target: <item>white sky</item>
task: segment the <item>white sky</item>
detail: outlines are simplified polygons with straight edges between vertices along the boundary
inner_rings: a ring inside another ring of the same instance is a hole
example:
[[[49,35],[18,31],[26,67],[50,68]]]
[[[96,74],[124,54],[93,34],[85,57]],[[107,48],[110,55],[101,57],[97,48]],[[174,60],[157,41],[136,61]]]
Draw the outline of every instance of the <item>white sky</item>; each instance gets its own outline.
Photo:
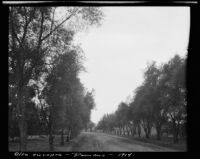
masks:
[[[95,27],[90,27],[88,32],[80,33],[76,37],[85,53],[86,59],[84,64],[88,72],[80,74],[81,82],[90,90],[93,88],[95,89],[95,95],[96,109],[92,111],[91,120],[96,123],[97,123],[104,114],[114,112],[117,108],[119,103],[126,100],[129,95],[133,96],[133,92],[143,81],[143,73],[147,63],[154,60],[159,64],[167,61],[177,53],[182,56],[186,55],[186,51],[188,43],[190,22],[190,7],[104,7],[105,18],[101,26],[97,28]]]

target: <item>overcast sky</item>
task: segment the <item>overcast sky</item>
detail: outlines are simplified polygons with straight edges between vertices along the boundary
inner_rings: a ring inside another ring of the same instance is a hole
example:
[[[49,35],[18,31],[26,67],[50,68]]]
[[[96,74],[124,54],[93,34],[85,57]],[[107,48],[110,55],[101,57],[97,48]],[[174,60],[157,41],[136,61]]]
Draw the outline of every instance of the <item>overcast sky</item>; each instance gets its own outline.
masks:
[[[85,53],[86,60],[84,64],[87,70],[87,72],[80,74],[81,81],[90,91],[93,87],[95,90],[95,95],[96,109],[92,111],[91,120],[96,123],[97,123],[104,114],[114,112],[117,108],[119,103],[126,100],[128,96],[133,95],[133,91],[143,82],[143,74],[144,70],[147,65],[147,62],[155,61],[159,64],[167,61],[176,54],[183,56],[185,56],[188,44],[190,21],[190,7],[103,7],[105,17],[101,27],[96,28],[96,27],[89,28],[88,32],[81,33],[77,35],[77,39]]]

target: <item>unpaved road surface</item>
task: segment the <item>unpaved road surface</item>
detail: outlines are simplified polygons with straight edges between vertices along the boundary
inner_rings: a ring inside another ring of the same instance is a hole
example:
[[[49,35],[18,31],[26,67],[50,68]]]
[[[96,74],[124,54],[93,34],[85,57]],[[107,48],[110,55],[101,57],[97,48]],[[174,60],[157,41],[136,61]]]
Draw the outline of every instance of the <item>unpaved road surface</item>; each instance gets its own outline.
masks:
[[[169,151],[178,151],[176,150],[167,148],[148,143],[146,143],[134,140],[131,140],[127,138],[111,135],[102,133],[92,132],[82,132],[76,139],[72,140],[70,144],[63,147],[57,147],[56,150],[58,151],[62,151],[85,152],[107,152],[105,151],[114,152],[126,152],[153,151],[164,151],[162,152]]]

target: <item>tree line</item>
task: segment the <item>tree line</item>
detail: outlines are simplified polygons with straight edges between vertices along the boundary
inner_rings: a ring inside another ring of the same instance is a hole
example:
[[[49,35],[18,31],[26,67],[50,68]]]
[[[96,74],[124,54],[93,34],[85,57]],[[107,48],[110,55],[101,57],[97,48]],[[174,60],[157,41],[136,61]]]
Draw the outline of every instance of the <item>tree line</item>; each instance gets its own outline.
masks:
[[[136,88],[134,97],[130,103],[122,102],[119,104],[117,110],[113,113],[104,115],[102,119],[98,122],[97,129],[103,130],[104,132],[108,132],[120,135],[137,135],[141,138],[141,129],[143,129],[145,134],[145,138],[149,138],[151,134],[153,128],[155,128],[158,141],[164,133],[173,135],[173,142],[176,143],[178,142],[180,137],[186,137],[187,110],[186,93],[186,58],[182,58],[178,55],[175,56],[165,63],[158,66],[153,62],[147,66],[144,75],[144,81],[140,86]]]
[[[78,30],[94,25],[99,26],[103,18],[103,13],[101,9],[96,7],[23,7],[9,7],[9,28],[8,65],[9,81],[8,85],[9,95],[9,101],[8,105],[9,115],[9,137],[19,137],[21,151],[26,151],[28,135],[39,135],[44,134],[49,136],[49,148],[52,152],[54,148],[53,144],[55,134],[60,134],[62,146],[65,140],[63,135],[67,134],[67,141],[78,135],[78,133],[90,123],[90,117],[91,111],[95,106],[94,95],[94,91],[88,91],[81,82],[79,78],[80,72],[85,70],[83,65],[84,57],[83,52],[79,46],[73,43],[74,36]],[[62,8],[63,18],[55,18],[60,15],[56,12]]]

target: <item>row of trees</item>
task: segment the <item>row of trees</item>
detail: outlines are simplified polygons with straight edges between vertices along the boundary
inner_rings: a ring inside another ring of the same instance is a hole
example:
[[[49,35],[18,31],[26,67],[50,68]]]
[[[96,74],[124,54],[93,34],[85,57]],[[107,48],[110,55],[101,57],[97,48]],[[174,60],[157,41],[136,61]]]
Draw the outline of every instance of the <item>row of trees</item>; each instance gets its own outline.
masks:
[[[176,55],[166,63],[159,66],[154,62],[147,66],[146,70],[144,74],[144,82],[135,91],[135,95],[132,101],[128,104],[124,102],[120,103],[117,110],[114,113],[105,115],[103,117],[98,124],[97,128],[107,132],[111,132],[122,135],[120,134],[127,132],[128,135],[132,134],[133,136],[137,133],[140,138],[141,134],[141,128],[143,128],[146,138],[149,138],[153,127],[156,129],[157,135],[157,139],[160,140],[161,136],[164,132],[173,134],[173,140],[176,144],[180,136],[185,136],[187,118],[186,105],[186,88],[185,84],[186,74],[185,76],[186,68],[186,59]]]
[[[84,70],[83,63],[83,53],[80,47],[73,44],[73,38],[77,30],[82,29],[91,25],[99,25],[103,17],[103,14],[100,8],[92,7],[9,7],[9,44],[8,51],[9,55],[8,59],[9,83],[8,87],[9,91],[9,136],[14,136],[19,135],[20,141],[20,151],[26,151],[27,135],[34,134],[40,134],[44,132],[49,135],[49,140],[50,150],[53,150],[53,136],[57,131],[61,132],[62,145],[64,142],[63,135],[66,131],[73,136],[77,135],[80,130],[89,122],[91,109],[94,107],[93,91],[89,92],[86,90],[78,77],[79,73]],[[59,13],[61,12],[63,16]]]

